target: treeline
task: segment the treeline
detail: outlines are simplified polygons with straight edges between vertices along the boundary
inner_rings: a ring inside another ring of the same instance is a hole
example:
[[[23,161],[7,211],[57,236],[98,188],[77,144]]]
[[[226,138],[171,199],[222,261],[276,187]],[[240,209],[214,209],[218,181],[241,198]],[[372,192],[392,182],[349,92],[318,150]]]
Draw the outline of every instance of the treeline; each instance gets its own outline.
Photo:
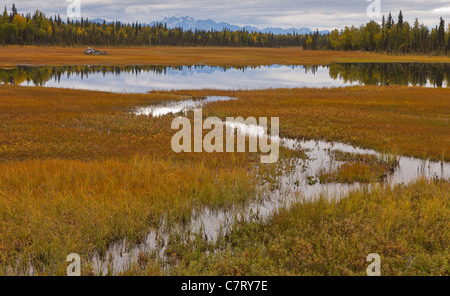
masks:
[[[358,27],[346,27],[342,31],[334,30],[331,32],[329,38],[331,49],[348,50],[356,50],[377,51],[393,53],[413,53],[436,54],[442,55],[445,54],[450,54],[450,25],[446,30],[445,25],[445,21],[441,18],[438,26],[430,30],[429,28],[422,24],[420,24],[417,18],[412,26],[407,22],[403,18],[402,12],[400,11],[397,22],[395,22],[390,12],[387,19],[383,16],[381,25],[374,21],[369,22],[365,25]]]
[[[450,54],[450,27],[446,30],[444,21],[441,17],[440,24],[431,30],[416,20],[413,26],[405,22],[401,12],[396,23],[390,15],[379,24],[373,21],[359,27],[347,27],[341,31],[335,30],[328,34],[319,34],[318,30],[310,34],[302,35],[296,33],[281,35],[277,35],[270,33],[250,32],[245,30],[237,31],[225,30],[221,31],[185,30],[178,28],[169,29],[165,24],[157,24],[150,26],[137,23],[125,24],[120,22],[102,23],[93,22],[82,18],[76,21],[68,19],[64,22],[59,15],[48,18],[41,12],[37,11],[33,14],[19,14],[14,4],[9,14],[6,7],[0,19],[0,44],[5,45],[49,45],[68,46],[81,45],[114,46],[217,46],[250,47],[280,47],[295,46],[313,50],[320,49],[349,50],[358,50],[405,53]]]
[[[152,26],[144,25],[138,23],[126,24],[119,22],[104,23],[100,24],[84,19],[75,21],[68,19],[64,22],[59,15],[48,18],[41,12],[37,10],[34,14],[19,15],[17,8],[13,5],[12,12],[8,13],[6,6],[0,21],[0,43],[6,45],[14,44],[23,45],[57,45],[64,46],[83,45],[124,46],[150,46],[155,45],[178,46],[221,46],[254,47],[272,47],[301,46],[308,43],[311,48],[323,48],[327,46],[328,36],[320,35],[318,31],[306,36],[297,34],[279,35],[264,33],[249,32],[245,30],[239,31],[222,30],[224,31],[185,30],[178,28],[169,29],[165,24],[156,24]]]

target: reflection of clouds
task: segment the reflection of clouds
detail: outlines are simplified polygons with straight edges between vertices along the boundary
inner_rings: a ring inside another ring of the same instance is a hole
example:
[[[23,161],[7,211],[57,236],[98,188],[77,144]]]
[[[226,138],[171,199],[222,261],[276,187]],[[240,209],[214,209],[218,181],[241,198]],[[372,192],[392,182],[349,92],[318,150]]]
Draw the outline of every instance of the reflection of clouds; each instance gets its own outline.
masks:
[[[235,98],[223,96],[209,96],[204,99],[200,100],[188,99],[180,101],[174,101],[157,105],[146,107],[137,108],[134,114],[139,115],[152,115],[153,117],[157,117],[169,114],[176,114],[180,112],[185,112],[199,108],[208,103],[212,102],[223,101],[227,101],[235,99]]]
[[[87,76],[81,77],[81,75],[62,76],[59,83],[53,80],[46,83],[45,86],[50,87],[70,88],[92,90],[119,92],[144,93],[153,90],[207,89],[221,89],[240,90],[273,88],[316,87],[335,87],[352,85],[352,83],[332,79],[329,75],[328,69],[319,67],[314,74],[311,70],[305,71],[304,67],[281,66],[277,66],[256,68],[243,71],[238,69],[228,69],[225,71],[218,67],[190,68],[184,68],[181,70],[172,69],[164,74],[160,74],[153,72],[142,71],[138,74],[129,72],[124,72],[119,74],[113,73],[91,73]]]
[[[283,84],[288,87],[321,87],[338,86],[342,86],[353,85],[350,83],[346,83],[340,80],[335,80],[330,77],[328,69],[324,68],[320,68],[313,74],[310,70],[306,74],[304,68],[293,69],[289,67],[284,67],[276,71],[270,71],[270,69],[264,69],[266,74],[264,77],[264,84],[267,81],[274,81],[280,86]]]

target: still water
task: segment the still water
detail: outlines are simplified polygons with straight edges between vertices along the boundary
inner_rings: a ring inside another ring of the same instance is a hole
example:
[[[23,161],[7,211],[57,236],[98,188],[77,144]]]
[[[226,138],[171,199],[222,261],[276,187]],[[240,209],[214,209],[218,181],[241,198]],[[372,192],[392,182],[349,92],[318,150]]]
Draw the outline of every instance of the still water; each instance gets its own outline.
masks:
[[[361,63],[359,64],[335,64],[324,66],[289,66],[281,65],[250,67],[249,66],[235,67],[187,66],[166,67],[162,66],[82,66],[40,67],[19,66],[12,69],[0,69],[0,83],[13,84],[28,86],[39,86],[130,93],[143,93],[159,90],[205,89],[249,90],[273,88],[320,87],[338,87],[356,85],[399,85],[433,87],[447,87],[450,79],[450,64],[398,63]]]

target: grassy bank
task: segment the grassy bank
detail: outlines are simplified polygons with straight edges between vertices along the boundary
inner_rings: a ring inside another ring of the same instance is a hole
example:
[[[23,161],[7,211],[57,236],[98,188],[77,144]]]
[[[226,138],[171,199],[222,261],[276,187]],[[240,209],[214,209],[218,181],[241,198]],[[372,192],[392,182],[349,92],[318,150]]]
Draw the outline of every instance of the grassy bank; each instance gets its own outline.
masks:
[[[450,63],[450,57],[439,57],[408,55],[399,56],[358,51],[351,52],[331,51],[305,51],[300,48],[231,48],[209,47],[170,47],[100,48],[108,52],[107,56],[87,56],[83,54],[85,47],[61,47],[9,46],[0,48],[0,67],[9,67],[19,65],[75,65],[79,64],[102,65],[206,65],[216,66],[269,65],[275,64],[288,65],[324,65],[336,62],[348,63],[383,62],[401,62]]]

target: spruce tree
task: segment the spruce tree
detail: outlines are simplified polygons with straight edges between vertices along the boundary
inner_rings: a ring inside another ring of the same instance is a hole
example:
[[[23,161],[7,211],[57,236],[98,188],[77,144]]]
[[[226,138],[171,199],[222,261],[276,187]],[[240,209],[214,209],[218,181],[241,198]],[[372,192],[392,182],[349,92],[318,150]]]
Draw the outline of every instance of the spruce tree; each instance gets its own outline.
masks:
[[[400,10],[398,18],[398,22],[397,24],[399,28],[403,28],[402,27],[404,23],[402,12],[401,10]]]
[[[438,34],[437,38],[438,40],[438,44],[439,50],[444,51],[445,51],[445,22],[441,16],[440,21],[440,22],[438,30]]]
[[[12,6],[12,15],[13,17],[18,14],[18,12],[14,3]]]

